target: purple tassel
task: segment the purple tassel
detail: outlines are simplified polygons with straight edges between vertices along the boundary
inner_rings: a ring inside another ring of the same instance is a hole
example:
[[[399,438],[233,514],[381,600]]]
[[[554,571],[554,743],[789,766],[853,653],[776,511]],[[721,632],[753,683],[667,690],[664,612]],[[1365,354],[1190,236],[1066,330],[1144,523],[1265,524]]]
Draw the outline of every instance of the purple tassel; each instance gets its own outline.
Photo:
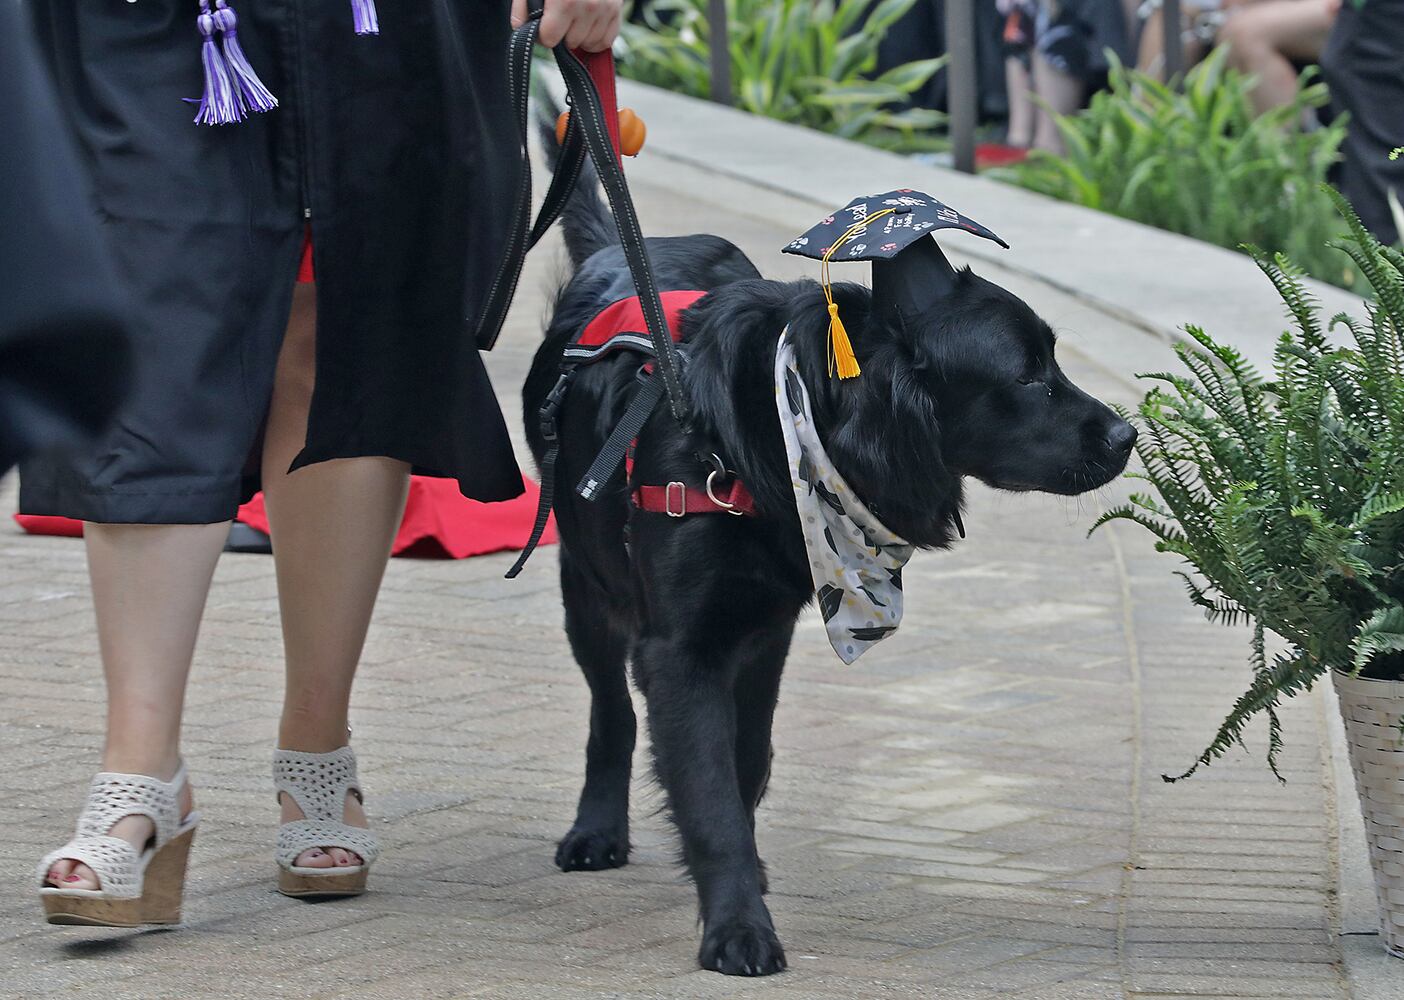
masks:
[[[243,100],[236,87],[224,58],[214,40],[217,27],[214,16],[209,12],[209,0],[201,0],[201,13],[197,19],[197,26],[203,38],[202,60],[204,72],[204,89],[194,123],[213,125],[234,123],[243,120],[246,116]]]
[[[377,12],[374,0],[351,0],[355,34],[360,35],[379,35],[379,29]]]
[[[237,37],[237,17],[225,0],[216,0],[216,8],[213,17],[216,26],[222,34],[223,55],[230,76],[237,89],[241,105],[253,112],[265,112],[278,107],[278,101],[261,81],[242,50]]]

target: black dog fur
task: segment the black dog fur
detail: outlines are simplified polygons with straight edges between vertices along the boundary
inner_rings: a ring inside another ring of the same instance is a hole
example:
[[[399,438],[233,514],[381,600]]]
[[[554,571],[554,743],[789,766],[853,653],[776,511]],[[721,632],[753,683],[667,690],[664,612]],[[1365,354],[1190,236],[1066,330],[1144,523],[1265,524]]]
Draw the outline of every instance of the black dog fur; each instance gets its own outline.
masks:
[[[648,249],[660,287],[708,290],[681,318],[689,358],[685,381],[696,412],[696,430],[718,448],[755,497],[758,516],[699,515],[679,519],[633,509],[621,469],[595,502],[582,500],[572,491],[626,408],[640,359],[624,355],[580,368],[560,413],[557,508],[565,629],[592,693],[585,782],[574,824],[558,845],[556,862],[564,871],[624,866],[629,854],[628,802],[636,723],[628,691],[626,663],[645,698],[655,766],[681,837],[684,862],[697,887],[703,931],[700,966],[728,974],[765,975],[786,968],[785,955],[762,897],[766,880],[754,838],[754,816],[770,774],[772,720],[793,626],[813,591],[776,410],[773,368],[777,339],[788,324],[822,437],[838,470],[892,530],[922,548],[945,548],[954,537],[966,475],[1003,489],[1075,494],[1103,485],[1123,469],[1136,432],[1067,379],[1055,361],[1053,332],[1020,298],[964,269],[954,293],[917,322],[892,324],[876,316],[868,289],[848,283],[833,288],[863,369],[860,378],[838,382],[827,371],[827,312],[817,283],[765,281],[738,248],[714,235],[648,239]],[[603,297],[626,265],[611,221],[587,178],[564,215],[564,233],[573,266],[524,388],[528,438],[539,462],[545,448],[536,413],[557,378],[562,348],[607,302]],[[664,403],[638,438],[634,483],[702,485],[706,472]]]

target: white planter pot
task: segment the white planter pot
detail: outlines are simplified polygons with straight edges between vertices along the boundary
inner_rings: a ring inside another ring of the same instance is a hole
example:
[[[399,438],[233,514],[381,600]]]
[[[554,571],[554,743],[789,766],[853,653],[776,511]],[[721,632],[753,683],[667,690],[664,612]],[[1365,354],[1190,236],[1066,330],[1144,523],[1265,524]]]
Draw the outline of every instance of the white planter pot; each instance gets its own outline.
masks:
[[[1353,678],[1335,671],[1333,679],[1344,724],[1349,755],[1364,818],[1367,843],[1377,891],[1382,939],[1389,954],[1404,959],[1404,728],[1404,682]]]

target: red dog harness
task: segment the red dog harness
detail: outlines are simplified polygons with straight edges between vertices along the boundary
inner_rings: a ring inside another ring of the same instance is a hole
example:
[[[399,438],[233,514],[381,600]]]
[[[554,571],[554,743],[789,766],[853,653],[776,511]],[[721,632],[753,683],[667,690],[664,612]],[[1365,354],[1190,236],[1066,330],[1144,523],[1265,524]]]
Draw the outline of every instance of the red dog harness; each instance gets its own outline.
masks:
[[[653,373],[655,352],[637,295],[615,301],[601,310],[563,350],[560,375],[539,409],[540,429],[546,448],[541,460],[541,489],[533,535],[506,576],[515,577],[535,549],[554,503],[555,465],[559,451],[557,416],[578,367],[614,356],[618,351],[631,351],[649,358],[640,368],[632,398],[622,417],[574,491],[586,500],[594,500],[622,463],[626,466],[626,482],[633,474],[632,452],[638,435],[665,393],[664,380]],[[721,459],[711,455],[705,463],[712,467],[701,489],[676,480],[663,485],[641,485],[631,490],[631,500],[637,509],[677,517],[708,513],[755,514],[754,501],[744,484],[725,469]],[[659,293],[672,341],[681,342],[681,313],[708,293],[696,290],[672,290]]]
[[[653,353],[638,296],[632,296],[612,303],[595,316],[563,353],[564,365],[572,368],[608,357],[621,350],[634,351],[652,357]],[[695,514],[724,512],[738,515],[755,515],[754,501],[744,484],[733,477],[726,486],[717,486],[718,472],[713,471],[702,489],[676,481],[663,485],[641,485],[631,490],[631,500],[638,509],[680,517]],[[681,341],[680,314],[707,293],[696,290],[676,290],[660,292],[669,330],[675,342]],[[579,490],[587,499],[592,497],[600,483],[588,473]],[[626,475],[632,477],[634,437],[630,436],[625,454]],[[608,444],[595,465],[609,462],[610,449]],[[641,369],[645,377],[652,375],[653,363],[648,360]],[[612,473],[617,464],[616,460],[604,474]],[[620,428],[630,429],[627,416]]]
[[[592,363],[617,349],[630,349],[652,356],[653,349],[647,333],[641,305],[636,295],[613,302],[600,311],[565,349],[563,356],[568,364]],[[662,291],[660,295],[671,337],[676,342],[681,342],[680,314],[708,293],[695,290]]]

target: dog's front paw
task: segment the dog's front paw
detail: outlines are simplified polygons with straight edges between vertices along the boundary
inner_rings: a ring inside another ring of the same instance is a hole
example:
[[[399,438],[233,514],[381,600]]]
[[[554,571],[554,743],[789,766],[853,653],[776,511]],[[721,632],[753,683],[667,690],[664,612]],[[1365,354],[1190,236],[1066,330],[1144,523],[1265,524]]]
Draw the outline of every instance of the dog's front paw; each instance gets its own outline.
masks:
[[[621,867],[627,864],[630,847],[627,831],[615,828],[597,829],[575,826],[558,843],[554,862],[562,871],[591,870],[601,870]]]
[[[703,969],[729,975],[760,976],[769,975],[783,971],[788,967],[783,948],[771,925],[747,921],[728,921],[706,928],[699,954],[699,964]]]

